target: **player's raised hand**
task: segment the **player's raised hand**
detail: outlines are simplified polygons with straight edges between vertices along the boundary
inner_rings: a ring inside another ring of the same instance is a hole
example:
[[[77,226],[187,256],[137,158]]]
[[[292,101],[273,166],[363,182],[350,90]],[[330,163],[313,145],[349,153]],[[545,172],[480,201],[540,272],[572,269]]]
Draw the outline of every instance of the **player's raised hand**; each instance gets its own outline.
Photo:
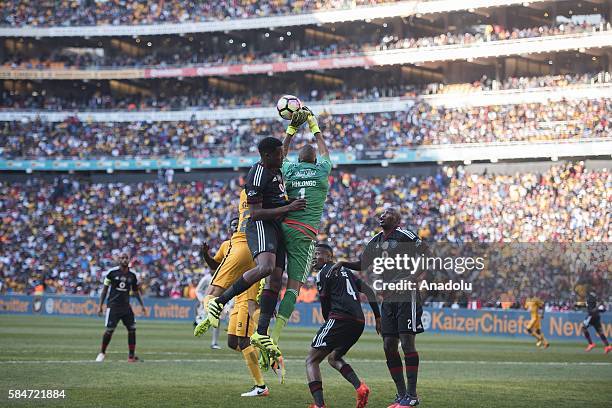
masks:
[[[201,255],[204,256],[204,254],[208,254],[210,248],[208,244],[209,243],[203,243],[201,247]]]
[[[301,108],[292,114],[291,121],[287,128],[286,133],[291,136],[295,135],[299,129],[308,119],[309,113]]]
[[[303,210],[307,207],[306,206],[307,203],[305,199],[296,199],[289,204],[289,211],[298,211]]]
[[[307,120],[310,130],[312,134],[320,133],[320,130],[317,119],[314,113],[307,107],[305,106],[301,109],[308,113]]]

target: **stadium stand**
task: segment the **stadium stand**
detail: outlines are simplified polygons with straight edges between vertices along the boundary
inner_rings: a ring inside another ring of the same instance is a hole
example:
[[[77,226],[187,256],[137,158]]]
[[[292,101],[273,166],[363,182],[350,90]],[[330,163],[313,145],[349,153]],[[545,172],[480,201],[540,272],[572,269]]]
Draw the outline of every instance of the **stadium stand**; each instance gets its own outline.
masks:
[[[82,54],[66,53],[63,49],[51,51],[48,56],[46,51],[34,58],[29,58],[21,53],[6,56],[3,64],[6,68],[19,69],[59,69],[63,68],[106,69],[121,67],[165,67],[196,65],[221,65],[245,63],[265,63],[285,61],[294,61],[340,55],[356,55],[367,52],[435,47],[450,45],[465,45],[489,42],[543,37],[610,30],[610,23],[603,22],[596,24],[583,23],[579,24],[568,23],[554,26],[543,26],[520,29],[507,29],[500,26],[489,25],[480,33],[447,33],[434,37],[402,38],[397,36],[379,34],[379,39],[359,42],[352,38],[348,38],[341,42],[322,46],[308,46],[295,41],[288,47],[281,43],[277,46],[278,51],[274,52],[261,51],[257,52],[228,53],[227,51],[216,53],[205,50],[198,51],[193,46],[175,47],[167,48],[163,46],[152,52],[140,57],[131,57],[119,52],[114,55],[97,55],[93,53]],[[26,44],[22,50],[30,50],[40,48]]]
[[[174,296],[185,293],[202,266],[198,252],[204,236],[215,248],[226,235],[225,227],[233,215],[227,208],[233,208],[242,181],[239,177],[227,181],[208,179],[189,183],[177,181],[161,173],[158,182],[126,183],[96,183],[60,176],[53,183],[32,177],[25,183],[1,182],[0,187],[0,216],[3,220],[0,235],[5,254],[0,259],[0,270],[5,290],[12,292],[30,292],[42,279],[51,293],[95,294],[105,267],[111,265],[113,251],[122,247],[131,247],[137,257],[137,265],[149,294],[156,296]],[[425,239],[435,242],[471,241],[497,243],[518,241],[527,243],[552,242],[577,244],[592,241],[610,242],[608,191],[612,182],[612,176],[607,169],[587,169],[582,161],[553,166],[541,172],[518,172],[514,174],[471,173],[462,167],[442,167],[434,176],[389,175],[385,177],[363,177],[347,171],[335,172],[331,178],[331,187],[319,239],[332,242],[340,257],[353,258],[377,227],[376,215],[387,203],[400,207],[407,227],[417,231]],[[559,301],[569,294],[575,281],[557,271],[545,268],[530,276],[544,300]],[[474,294],[474,298],[499,298],[507,287],[500,283],[512,278],[505,269],[503,274],[488,277]],[[605,262],[592,264],[591,279],[598,279],[607,267]]]
[[[328,131],[331,148],[346,151],[359,151],[371,149],[390,149],[406,146],[517,141],[570,139],[608,137],[612,128],[612,124],[608,115],[612,108],[612,99],[567,101],[555,104],[528,104],[445,109],[419,104],[404,112],[324,116],[320,122]],[[5,158],[59,157],[73,158],[120,157],[206,157],[231,154],[254,153],[253,137],[275,136],[283,138],[284,124],[276,120],[98,123],[88,123],[72,117],[58,123],[35,121],[3,122],[0,129],[0,154]]]

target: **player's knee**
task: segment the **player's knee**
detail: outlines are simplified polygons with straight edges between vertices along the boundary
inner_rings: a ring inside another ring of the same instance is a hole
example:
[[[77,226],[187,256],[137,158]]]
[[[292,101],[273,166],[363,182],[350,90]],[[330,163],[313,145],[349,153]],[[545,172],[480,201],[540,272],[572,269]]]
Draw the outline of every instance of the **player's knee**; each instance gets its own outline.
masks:
[[[336,368],[340,368],[341,363],[341,359],[338,358],[336,354],[332,352],[332,353],[328,355],[327,359],[329,364],[333,367]]]
[[[306,358],[305,362],[307,366],[311,366],[314,365],[319,364],[316,354],[310,353]]]
[[[239,342],[237,337],[235,336],[229,335],[227,339],[227,346],[231,349],[239,351]]]
[[[406,335],[402,336],[401,341],[402,350],[405,354],[409,353],[413,353],[416,352],[415,341],[415,336],[409,335]]]
[[[105,330],[105,334],[110,335],[112,335],[114,331],[114,328],[108,328]]]
[[[398,348],[398,339],[391,337],[385,337],[383,341],[383,348],[386,354],[387,353],[397,352]]]
[[[238,343],[240,350],[243,350],[249,347],[250,345],[250,339],[247,337],[240,337]]]
[[[258,279],[262,279],[272,274],[274,270],[274,265],[265,263],[266,264],[259,265],[258,268],[259,269],[258,274]]]

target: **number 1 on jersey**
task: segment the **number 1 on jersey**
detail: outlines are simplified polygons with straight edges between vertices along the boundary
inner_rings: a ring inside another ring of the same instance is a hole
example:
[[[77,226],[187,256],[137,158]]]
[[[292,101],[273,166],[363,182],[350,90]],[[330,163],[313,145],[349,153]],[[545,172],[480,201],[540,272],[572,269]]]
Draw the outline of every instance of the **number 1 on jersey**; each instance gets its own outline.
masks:
[[[299,189],[298,196],[299,199],[304,199],[305,197],[305,187],[303,187]]]

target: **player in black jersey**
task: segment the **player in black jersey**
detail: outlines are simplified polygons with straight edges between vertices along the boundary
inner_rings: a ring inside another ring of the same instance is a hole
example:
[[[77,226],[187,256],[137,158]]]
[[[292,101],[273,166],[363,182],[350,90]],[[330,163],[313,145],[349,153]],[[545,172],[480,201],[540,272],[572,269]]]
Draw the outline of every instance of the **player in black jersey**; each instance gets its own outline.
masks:
[[[418,291],[400,293],[385,294],[381,307],[383,344],[388,368],[397,390],[395,401],[388,408],[394,408],[419,405],[419,401],[416,391],[419,362],[419,356],[415,346],[415,335],[424,332],[421,320],[422,308]],[[373,263],[374,258],[393,258],[397,255],[405,255],[414,256],[426,250],[416,233],[400,228],[400,215],[398,209],[390,208],[384,211],[380,217],[379,222],[383,230],[374,236],[366,246],[359,260],[353,262],[341,261],[334,265],[335,270],[343,267],[358,271],[365,270]],[[394,270],[387,270],[382,274],[384,282],[391,282],[403,277],[402,273]],[[408,388],[404,379],[404,369],[398,349],[400,343],[404,354],[405,370]]]
[[[225,304],[263,278],[268,277],[260,298],[260,315],[256,333],[251,336],[251,344],[268,353],[272,358],[280,357],[281,353],[268,334],[270,320],[275,310],[282,281],[282,276],[285,265],[285,249],[280,221],[288,212],[306,209],[306,200],[299,199],[289,203],[287,199],[280,169],[283,158],[282,142],[274,137],[267,137],[260,141],[258,148],[260,155],[260,162],[256,163],[249,171],[245,188],[250,215],[246,230],[247,241],[257,266],[244,274],[217,298],[209,300],[207,321],[214,327],[218,327],[220,314]],[[308,119],[306,114],[293,114],[291,126],[295,124],[298,128]]]
[[[588,294],[586,305],[588,314],[583,323],[583,333],[589,344],[585,350],[588,352],[597,346],[592,340],[589,330],[590,325],[594,327],[605,347],[603,352],[607,354],[612,350],[612,346],[609,344],[601,324],[601,313],[606,311],[603,305],[598,306],[596,296],[593,294]]]
[[[324,244],[317,244],[315,251],[315,262],[314,269],[318,271],[316,278],[321,304],[322,312],[325,322],[318,331],[312,342],[310,351],[306,361],[307,376],[311,393],[315,401],[311,408],[324,407],[323,389],[319,364],[327,357],[330,365],[340,372],[342,376],[354,386],[357,396],[357,407],[362,408],[366,406],[370,390],[365,383],[361,382],[349,364],[342,358],[359,339],[364,329],[365,320],[361,306],[359,293],[364,293],[367,297],[375,317],[376,325],[376,331],[380,334],[381,327],[379,307],[373,289],[359,278],[355,277],[351,271],[345,268],[333,269],[333,252],[331,246]]]
[[[137,299],[144,314],[145,308],[141,296],[136,275],[130,271],[129,262],[129,257],[126,253],[122,253],[119,258],[120,265],[109,270],[104,279],[104,285],[100,300],[98,315],[102,317],[103,311],[103,307],[107,294],[109,294],[107,304],[105,323],[106,329],[103,336],[101,348],[96,360],[98,362],[104,361],[107,347],[111,340],[114,331],[119,321],[122,321],[128,332],[128,362],[135,362],[140,360],[135,356],[136,336],[136,331],[134,314],[129,302],[130,296],[130,291],[132,291]]]

